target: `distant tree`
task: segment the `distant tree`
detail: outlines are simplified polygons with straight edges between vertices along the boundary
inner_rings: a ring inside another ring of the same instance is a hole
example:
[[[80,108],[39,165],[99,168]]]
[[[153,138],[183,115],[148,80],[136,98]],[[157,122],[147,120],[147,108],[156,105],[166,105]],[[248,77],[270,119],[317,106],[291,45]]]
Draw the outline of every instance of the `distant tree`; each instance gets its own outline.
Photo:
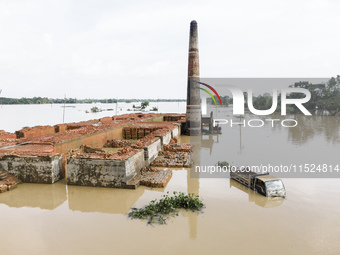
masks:
[[[308,89],[311,94],[311,98],[308,102],[304,103],[304,107],[309,110],[314,112],[317,108],[317,104],[322,94],[322,90],[325,88],[325,84],[312,84],[306,81],[300,81],[302,82],[298,82],[290,87]],[[292,98],[296,99],[300,98],[304,98],[306,96],[302,93],[290,93],[287,98]],[[299,112],[298,108],[295,105],[291,108],[293,112]]]
[[[332,77],[322,91],[321,99],[318,100],[317,105],[319,108],[328,111],[331,115],[335,115],[340,112],[340,77],[338,74],[337,78]]]
[[[222,105],[224,106],[228,106],[230,102],[230,98],[227,96],[223,96],[219,98],[221,98]],[[210,97],[208,98],[207,99],[207,104],[215,105],[213,104],[215,104],[212,98]],[[216,100],[217,105],[220,105],[219,100],[217,96],[214,96],[215,102]]]
[[[272,106],[273,101],[272,99],[272,95],[268,93],[263,94],[265,95],[260,95],[256,97],[253,97],[253,105],[255,109],[260,110],[266,110],[271,108]]]
[[[148,105],[149,107],[149,102],[147,101],[145,101],[141,103],[141,108],[142,110],[145,109]]]
[[[41,98],[43,97],[26,98],[24,97],[19,99],[17,98],[10,98],[0,97],[1,104],[51,104],[51,103],[55,104],[72,103],[84,103],[89,104],[97,102],[106,103],[116,103],[117,99],[79,99],[73,98],[59,99],[45,98],[47,97]],[[187,100],[183,99],[148,99],[147,102],[158,102],[156,101],[165,102],[184,102]],[[133,102],[139,102],[144,100],[142,99],[120,99],[117,101],[122,102],[130,103]]]
[[[309,90],[311,94],[311,98],[308,102],[304,103],[304,107],[311,111],[313,111],[317,109],[320,110],[328,111],[330,115],[335,115],[340,112],[340,79],[339,74],[336,78],[332,77],[326,84],[312,84],[308,82],[301,82],[295,83],[292,87],[303,88]],[[306,96],[302,93],[291,93],[288,98],[303,98]],[[294,105],[294,112],[297,112],[297,109]]]
[[[91,108],[91,112],[96,113],[96,112],[100,112],[103,110],[101,110],[97,107],[96,106]]]

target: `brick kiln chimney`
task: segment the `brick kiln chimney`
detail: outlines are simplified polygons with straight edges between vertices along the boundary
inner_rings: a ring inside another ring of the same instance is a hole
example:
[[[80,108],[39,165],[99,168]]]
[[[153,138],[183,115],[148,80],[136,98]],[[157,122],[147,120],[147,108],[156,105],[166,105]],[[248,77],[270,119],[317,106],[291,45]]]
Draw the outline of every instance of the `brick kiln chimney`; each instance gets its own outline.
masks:
[[[198,89],[199,73],[199,63],[198,40],[198,36],[197,23],[194,19],[190,24],[189,54],[188,61],[188,73],[187,96],[186,121],[186,134],[192,136],[201,135],[201,117],[200,94],[200,90]]]

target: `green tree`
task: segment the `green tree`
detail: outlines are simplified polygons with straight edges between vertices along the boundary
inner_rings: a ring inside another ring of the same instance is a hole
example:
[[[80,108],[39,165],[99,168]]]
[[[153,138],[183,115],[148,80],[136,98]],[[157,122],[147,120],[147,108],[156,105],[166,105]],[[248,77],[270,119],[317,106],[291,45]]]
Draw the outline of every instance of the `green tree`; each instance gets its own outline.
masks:
[[[313,84],[306,81],[299,81],[301,82],[297,82],[292,86],[290,86],[290,87],[307,89],[311,94],[311,98],[308,102],[304,103],[304,107],[309,110],[314,112],[317,108],[318,101],[320,100],[322,93],[323,89],[325,88],[325,84]],[[289,93],[288,98],[296,99],[303,98],[306,96],[302,93]],[[294,105],[294,106],[290,108],[294,112],[299,112],[298,108]]]
[[[339,74],[336,78],[332,77],[322,91],[321,97],[318,101],[317,104],[318,108],[328,111],[333,116],[340,112],[340,78]]]
[[[149,102],[147,101],[145,101],[141,103],[141,108],[142,110],[145,109],[148,105],[149,107]]]

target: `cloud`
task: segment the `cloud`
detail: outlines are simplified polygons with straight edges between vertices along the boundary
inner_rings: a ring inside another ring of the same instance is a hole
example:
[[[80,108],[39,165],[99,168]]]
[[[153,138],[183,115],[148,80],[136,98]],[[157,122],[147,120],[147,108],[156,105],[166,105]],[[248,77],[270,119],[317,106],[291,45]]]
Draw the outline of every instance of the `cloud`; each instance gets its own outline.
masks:
[[[53,48],[53,44],[54,44],[52,39],[52,35],[49,33],[44,33],[43,35],[43,39],[46,44],[51,48]]]
[[[114,90],[117,97],[128,97],[134,94],[139,97],[157,97],[161,94],[171,98],[186,98],[186,89],[189,29],[190,20],[194,19],[198,20],[200,60],[200,72],[202,77],[248,77],[333,76],[337,74],[340,59],[335,57],[340,41],[337,30],[340,25],[337,12],[340,6],[339,1],[271,1],[267,0],[251,1],[181,1],[161,2],[152,0],[127,2],[117,1],[81,1],[63,0],[55,2],[35,0],[30,2],[4,1],[0,3],[0,12],[2,40],[0,42],[0,87],[7,96],[42,96],[55,97],[57,93],[66,93],[78,98],[93,97],[106,97],[109,90]],[[167,90],[159,87],[160,82],[174,88]],[[95,92],[86,88],[96,86]],[[119,83],[125,86],[114,87]]]

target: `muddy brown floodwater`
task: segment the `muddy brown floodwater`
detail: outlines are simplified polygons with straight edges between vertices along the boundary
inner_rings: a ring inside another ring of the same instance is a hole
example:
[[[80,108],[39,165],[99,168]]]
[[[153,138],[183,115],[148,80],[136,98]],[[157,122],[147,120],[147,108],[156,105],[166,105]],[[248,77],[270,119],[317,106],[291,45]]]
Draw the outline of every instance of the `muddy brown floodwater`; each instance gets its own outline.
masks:
[[[21,184],[17,189],[0,194],[0,236],[1,252],[5,254],[163,254],[272,254],[280,255],[293,254],[340,254],[340,179],[288,178],[283,179],[287,192],[287,199],[267,198],[257,194],[228,178],[190,178],[189,169],[178,169],[173,171],[173,176],[165,189],[140,187],[136,190],[131,190],[89,187],[67,186],[65,179],[52,185],[34,184]],[[255,153],[260,148],[252,144],[263,144],[266,136],[271,136],[265,142],[267,146],[261,149],[264,154],[274,150],[269,141],[277,143],[287,150],[293,150],[303,158],[323,157],[323,154],[313,154],[312,151],[317,147],[327,152],[326,160],[339,154],[339,131],[338,118],[330,119],[323,117],[316,132],[306,126],[303,134],[298,130],[268,128],[261,130],[250,140],[246,129],[242,131],[242,138],[238,127],[228,130],[224,127],[222,136],[205,137],[201,152],[203,156],[213,154],[216,149],[225,149],[224,160],[239,162],[242,158]],[[182,210],[179,216],[170,219],[167,225],[151,226],[144,221],[128,219],[126,215],[132,206],[141,207],[153,199],[159,198],[168,191],[180,191],[199,194],[207,206],[200,214]],[[271,157],[278,161],[284,156],[272,152]],[[189,142],[188,137],[181,137],[182,142]],[[327,127],[321,127],[327,121]],[[328,127],[330,132],[322,130]]]
[[[33,184],[23,184],[13,191],[1,194],[0,200],[1,222],[0,242],[3,254],[211,254],[339,254],[340,246],[338,241],[340,234],[339,180],[315,179],[287,179],[283,181],[289,194],[286,200],[273,198],[269,199],[250,191],[232,180],[226,179],[189,179],[187,170],[174,170],[173,177],[165,189],[152,189],[141,187],[135,190],[66,186],[65,179],[53,185]],[[126,214],[132,206],[141,206],[169,191],[198,192],[206,204],[203,214],[181,211],[180,216],[170,219],[167,225],[154,227],[146,225],[146,222],[127,219]],[[326,187],[333,192],[325,192]]]

